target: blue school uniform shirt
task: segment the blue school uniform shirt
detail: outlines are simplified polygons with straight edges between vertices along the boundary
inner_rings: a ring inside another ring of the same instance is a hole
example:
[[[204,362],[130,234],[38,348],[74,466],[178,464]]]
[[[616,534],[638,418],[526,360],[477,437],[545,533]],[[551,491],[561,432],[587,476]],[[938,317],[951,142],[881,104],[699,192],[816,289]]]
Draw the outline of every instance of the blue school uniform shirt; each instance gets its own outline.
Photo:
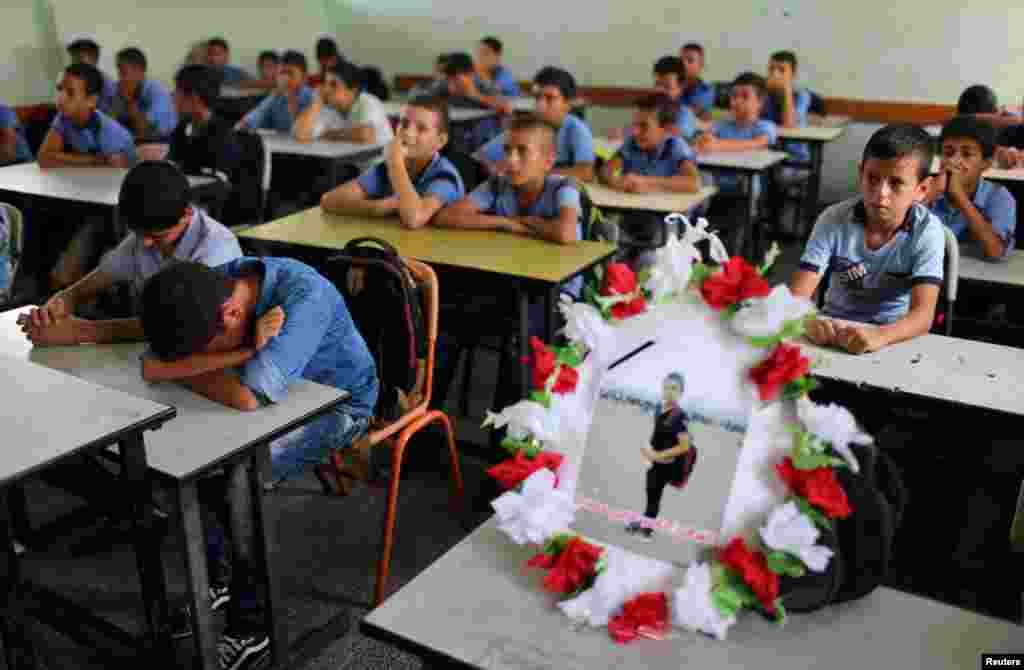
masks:
[[[6,105],[0,104],[0,129],[14,129],[16,136],[16,152],[15,163],[29,162],[33,159],[32,154],[14,110]]]
[[[794,107],[797,118],[797,126],[802,127],[807,126],[807,116],[811,103],[811,96],[808,90],[798,87],[793,90]],[[765,99],[761,114],[762,118],[780,126],[782,122],[782,109],[780,100],[775,94],[768,94]],[[783,140],[782,148],[794,159],[806,162],[810,160],[810,150],[806,143]]]
[[[432,196],[437,197],[443,204],[447,205],[464,197],[465,189],[462,179],[454,165],[440,154],[435,153],[434,157],[424,170],[412,180],[416,191],[421,197]],[[379,199],[390,197],[395,193],[388,174],[388,167],[384,161],[369,168],[358,178],[358,182],[370,199]]]
[[[1007,189],[984,178],[981,178],[971,202],[991,225],[1005,245],[1003,259],[1009,258],[1015,251],[1016,202],[1014,198]],[[966,218],[961,211],[953,207],[947,196],[945,194],[933,203],[931,210],[954,234],[960,242],[974,241],[968,227]]]
[[[488,83],[495,89],[498,94],[507,97],[515,97],[521,95],[519,86],[515,78],[509,69],[499,64],[494,70],[492,74],[492,81]],[[489,84],[476,75],[475,82],[478,87]]]
[[[103,85],[98,99],[97,108],[100,111],[108,115],[113,115],[114,105],[114,101],[118,94],[118,89],[116,80],[110,77],[105,73],[101,71],[101,75],[103,79]]]
[[[645,176],[669,177],[679,175],[679,165],[686,161],[692,162],[696,160],[695,154],[685,141],[675,136],[669,136],[651,152],[641,149],[632,137],[628,138],[614,156],[622,160],[623,174],[636,174]]]
[[[245,125],[252,129],[268,129],[280,132],[291,132],[295,120],[289,110],[288,99],[287,95],[275,94],[267,97],[254,109],[243,118]],[[303,85],[297,95],[297,114],[301,113],[312,103],[314,93],[310,87]]]
[[[715,92],[714,87],[702,80],[698,79],[694,85],[684,89],[682,96],[683,103],[691,107],[698,113],[711,110],[713,108],[715,100]]]
[[[139,108],[144,114],[149,124],[154,130],[154,134],[163,139],[169,138],[177,123],[177,115],[170,91],[160,82],[150,79],[146,79],[141,82],[137,96],[137,103]],[[118,119],[123,119],[127,112],[127,101],[118,91],[113,102],[113,116]]]
[[[84,127],[79,127],[69,118],[60,113],[54,118],[51,128],[62,136],[66,150],[70,153],[89,154],[108,156],[126,154],[132,162],[136,158],[134,138],[131,133],[117,122],[102,112],[95,111]]]
[[[734,120],[727,120],[715,122],[712,127],[712,134],[720,139],[751,140],[764,136],[768,138],[769,145],[774,145],[777,139],[777,127],[773,122],[761,119],[748,126],[741,126]],[[727,194],[735,194],[743,192],[743,176],[733,171],[721,169],[711,170],[720,193]],[[755,176],[752,185],[755,195],[760,193],[762,185],[760,176]]]
[[[556,168],[569,167],[583,163],[593,163],[595,159],[593,144],[593,135],[586,123],[574,115],[568,113],[556,134]],[[479,158],[491,162],[499,162],[505,159],[504,139],[504,132],[482,147],[478,153]]]
[[[688,141],[692,140],[699,130],[697,115],[690,109],[684,97],[680,97],[679,109],[676,126],[679,128],[682,138]]]
[[[222,85],[233,86],[245,81],[254,79],[247,71],[240,67],[232,64],[226,64],[217,68],[221,76],[221,81]]]
[[[909,209],[903,225],[891,240],[878,250],[867,249],[864,237],[866,213],[861,197],[855,197],[830,207],[822,213],[815,225],[800,261],[800,269],[822,274],[826,268],[831,268],[831,277],[825,297],[825,314],[836,318],[876,324],[888,324],[903,318],[909,310],[912,287],[921,284],[941,285],[944,271],[945,237],[940,220],[923,205],[916,203]]]

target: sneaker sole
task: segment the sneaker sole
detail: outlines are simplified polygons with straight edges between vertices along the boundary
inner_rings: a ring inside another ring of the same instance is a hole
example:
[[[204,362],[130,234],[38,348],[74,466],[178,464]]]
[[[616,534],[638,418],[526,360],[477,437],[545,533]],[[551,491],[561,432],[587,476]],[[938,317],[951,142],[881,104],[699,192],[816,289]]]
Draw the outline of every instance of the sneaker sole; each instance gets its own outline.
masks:
[[[265,667],[268,662],[270,657],[269,650],[269,637],[266,637],[259,645],[247,648],[232,665],[226,667],[222,670],[237,670],[245,666],[249,670]],[[262,656],[259,658],[252,658],[256,656]]]

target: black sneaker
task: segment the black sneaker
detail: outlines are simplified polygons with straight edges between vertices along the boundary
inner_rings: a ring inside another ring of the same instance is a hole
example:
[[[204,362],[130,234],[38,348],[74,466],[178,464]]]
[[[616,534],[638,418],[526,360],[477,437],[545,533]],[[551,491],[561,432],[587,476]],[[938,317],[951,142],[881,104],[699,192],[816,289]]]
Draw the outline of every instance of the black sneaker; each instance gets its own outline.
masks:
[[[218,646],[219,667],[223,670],[251,670],[264,666],[269,659],[269,636],[264,634],[242,637],[234,637],[226,634],[221,637]]]
[[[171,614],[172,618],[170,625],[172,639],[181,639],[189,637],[193,634],[192,623],[193,619],[190,605],[183,605]],[[212,612],[216,612],[222,609],[230,602],[231,596],[228,586],[216,585],[209,587],[210,607]]]
[[[629,523],[625,527],[625,531],[629,534],[633,535],[638,533],[641,529],[641,525],[638,521],[634,521]]]
[[[641,539],[648,541],[653,541],[654,529],[649,527],[641,527],[638,532]]]

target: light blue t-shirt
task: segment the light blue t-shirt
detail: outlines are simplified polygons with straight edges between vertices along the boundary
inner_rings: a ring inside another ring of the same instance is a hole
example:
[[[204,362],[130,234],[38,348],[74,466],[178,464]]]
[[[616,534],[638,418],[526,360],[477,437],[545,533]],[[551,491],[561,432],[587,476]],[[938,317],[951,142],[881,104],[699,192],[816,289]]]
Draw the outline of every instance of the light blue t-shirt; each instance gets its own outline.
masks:
[[[287,95],[275,94],[266,97],[257,107],[244,116],[242,121],[249,129],[267,129],[285,133],[291,132],[295,119],[289,110],[288,99]],[[296,115],[302,112],[312,104],[314,92],[307,86],[303,85],[299,90],[297,96],[298,101]]]
[[[130,132],[113,119],[101,112],[95,111],[83,128],[78,126],[69,118],[58,112],[50,128],[62,136],[65,146],[65,152],[109,156],[124,154],[133,162],[136,156],[134,139]]]
[[[496,90],[498,94],[507,97],[515,97],[521,95],[520,89],[518,83],[509,69],[502,65],[498,65],[493,72],[491,83]],[[476,76],[474,81],[478,87],[488,83]]]
[[[593,144],[593,135],[586,123],[574,115],[568,113],[556,134],[556,168],[570,167],[580,164],[593,163],[595,159]],[[505,137],[503,133],[482,147],[476,156],[491,163],[503,161],[505,157],[505,150],[504,145]]]
[[[877,324],[891,323],[904,317],[909,309],[912,288],[919,284],[942,285],[944,272],[945,238],[941,222],[923,205],[916,203],[909,209],[903,226],[881,249],[871,250],[865,245],[864,229],[867,214],[859,196],[829,207],[818,218],[800,261],[800,269],[822,274],[829,267],[832,276],[825,296],[825,314],[835,318]]]
[[[16,136],[16,153],[15,162],[19,163],[31,161],[33,157],[31,151],[22,131],[21,126],[13,109],[0,103],[0,129],[14,129]]]
[[[1015,251],[1016,202],[1014,198],[1005,187],[981,178],[971,202],[991,225],[1005,245],[1003,259],[1009,258]],[[953,207],[948,198],[944,195],[932,204],[932,211],[944,224],[950,228],[959,241],[964,242],[973,241],[966,218],[961,211]]]
[[[431,162],[413,181],[414,188],[421,197],[430,195],[439,198],[444,206],[465,197],[465,189],[462,179],[454,165],[440,154],[436,154]],[[389,177],[387,163],[381,162],[369,168],[358,178],[358,182],[370,199],[378,199],[390,197],[395,193]]]
[[[807,126],[807,117],[811,103],[811,96],[808,90],[798,87],[793,92],[794,109],[797,117],[797,126],[802,127]],[[768,94],[765,99],[761,115],[762,119],[770,121],[777,125],[781,126],[782,120],[782,111],[780,99],[775,94]],[[792,158],[805,162],[810,160],[810,150],[806,143],[783,140],[782,149],[789,153]]]
[[[700,113],[704,111],[708,111],[713,108],[715,100],[715,89],[710,85],[702,80],[698,80],[694,85],[684,89],[682,96],[683,103],[694,109],[696,113]]]
[[[777,127],[773,122],[761,119],[749,125],[740,125],[734,120],[726,120],[715,122],[712,127],[712,132],[714,136],[721,139],[738,140],[753,140],[763,136],[768,138],[769,147],[777,142]],[[743,179],[742,175],[734,171],[722,169],[711,169],[712,173],[720,193],[727,194],[735,194],[743,191]],[[760,194],[762,186],[760,176],[755,176],[752,184],[755,194]]]
[[[644,176],[671,177],[679,174],[679,167],[681,163],[688,161],[692,162],[696,160],[695,154],[685,141],[675,136],[670,136],[651,152],[642,150],[632,137],[628,138],[617,152],[615,157],[622,160],[623,168],[623,174],[638,174]]]
[[[98,110],[113,117],[114,101],[118,94],[117,81],[101,71],[103,82],[97,105]]]
[[[177,123],[177,115],[171,94],[163,84],[155,80],[147,79],[141,82],[137,97],[137,103],[140,109],[144,114],[155,135],[162,139],[169,138]],[[113,101],[113,111],[112,115],[124,125],[127,112],[127,101],[118,91]]]
[[[679,111],[676,124],[680,131],[682,138],[688,141],[692,140],[699,130],[697,115],[690,108],[684,97],[680,97],[679,102]]]

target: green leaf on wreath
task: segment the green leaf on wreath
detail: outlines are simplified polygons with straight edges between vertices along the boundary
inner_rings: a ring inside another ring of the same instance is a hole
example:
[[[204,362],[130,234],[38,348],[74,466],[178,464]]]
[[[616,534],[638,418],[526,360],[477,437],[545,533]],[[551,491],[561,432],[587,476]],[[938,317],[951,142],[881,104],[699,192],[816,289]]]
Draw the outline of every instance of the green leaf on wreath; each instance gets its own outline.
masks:
[[[690,282],[698,286],[701,286],[707,278],[713,274],[716,269],[703,263],[696,263],[692,266]]]
[[[845,462],[827,454],[813,451],[800,451],[794,450],[791,454],[792,461],[795,468],[801,470],[811,470],[824,467],[834,467],[838,465],[843,465]]]
[[[786,620],[788,615],[786,610],[782,602],[782,597],[776,599],[774,604],[776,609],[775,618],[775,622],[779,624],[784,624]]]
[[[527,442],[514,439],[506,436],[501,442],[500,446],[514,456],[519,450],[524,450],[528,447]]]
[[[768,569],[778,575],[798,578],[806,575],[806,568],[800,559],[792,555],[782,551],[772,550],[766,554],[767,564]]]
[[[786,400],[794,400],[804,396],[818,387],[819,383],[812,377],[806,375],[786,384],[783,389],[782,398]]]
[[[582,357],[578,348],[573,345],[563,347],[550,347],[555,354],[558,362],[572,368],[579,367],[582,363]]]
[[[760,348],[772,348],[781,342],[783,340],[778,336],[766,336],[764,337],[747,337],[748,341],[752,346]]]
[[[542,405],[546,408],[550,408],[551,404],[551,395],[549,392],[536,390],[530,393],[529,399]]]
[[[814,522],[819,527],[826,530],[832,530],[832,523],[823,513],[813,506],[805,499],[796,495],[793,499],[800,511]]]
[[[722,320],[726,321],[730,320],[737,314],[741,307],[739,303],[735,303],[726,307],[722,310],[721,315]]]
[[[637,274],[637,285],[642,286],[646,285],[652,276],[652,272],[650,268],[643,270]]]

